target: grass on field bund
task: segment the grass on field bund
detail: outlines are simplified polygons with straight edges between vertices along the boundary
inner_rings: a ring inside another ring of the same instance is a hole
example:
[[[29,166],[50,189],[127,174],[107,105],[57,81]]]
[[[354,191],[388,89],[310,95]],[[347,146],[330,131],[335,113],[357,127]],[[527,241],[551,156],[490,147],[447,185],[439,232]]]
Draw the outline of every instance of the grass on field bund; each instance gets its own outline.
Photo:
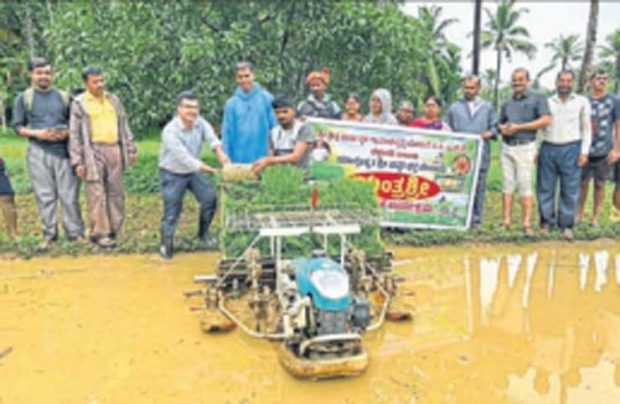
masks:
[[[138,142],[138,162],[125,173],[126,213],[123,237],[119,246],[112,252],[123,253],[140,253],[157,251],[159,244],[159,231],[162,203],[159,191],[157,167],[160,145],[157,131],[147,138]],[[0,155],[5,161],[10,178],[17,194],[16,199],[18,205],[20,240],[16,245],[10,242],[1,217],[0,222],[0,250],[5,256],[15,254],[26,257],[44,253],[54,255],[69,254],[73,255],[99,253],[101,249],[88,243],[69,243],[65,239],[59,214],[60,238],[58,244],[48,251],[40,250],[42,240],[41,225],[26,165],[27,140],[8,131],[0,134]],[[534,237],[526,238],[520,224],[521,212],[517,202],[513,209],[513,225],[508,232],[499,232],[498,227],[501,222],[501,171],[499,163],[499,141],[493,142],[491,168],[487,182],[484,225],[474,231],[461,231],[407,230],[396,232],[384,232],[384,238],[388,243],[400,245],[422,246],[461,243],[478,243],[501,242],[525,243],[548,239],[563,239],[558,231],[544,238],[538,231]],[[198,222],[198,205],[189,191],[184,199],[184,209],[175,237],[175,248],[179,251],[196,251],[204,248],[196,238]],[[616,238],[620,231],[620,223],[610,223],[609,217],[613,187],[611,183],[607,185],[600,230],[593,230],[589,224],[592,212],[592,201],[591,190],[587,202],[584,222],[575,229],[575,239]],[[219,166],[215,157],[205,146],[202,158],[209,164]],[[88,229],[84,192],[80,197],[83,218]],[[211,232],[219,234],[221,223],[217,214]],[[538,221],[535,207],[533,222],[535,228]],[[213,178],[215,183],[219,183],[219,178]]]

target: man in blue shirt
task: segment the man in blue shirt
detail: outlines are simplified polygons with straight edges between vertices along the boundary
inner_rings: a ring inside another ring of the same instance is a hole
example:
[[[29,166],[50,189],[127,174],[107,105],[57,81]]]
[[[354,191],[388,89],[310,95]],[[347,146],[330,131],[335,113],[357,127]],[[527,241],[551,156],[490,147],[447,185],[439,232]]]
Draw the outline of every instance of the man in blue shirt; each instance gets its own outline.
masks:
[[[212,128],[210,124],[199,115],[199,102],[197,97],[193,92],[187,91],[179,95],[177,103],[177,115],[165,127],[162,134],[162,142],[159,163],[159,175],[161,191],[164,202],[164,209],[161,221],[161,233],[162,241],[159,253],[165,258],[171,258],[173,254],[173,235],[183,208],[183,198],[186,190],[190,190],[194,195],[200,206],[200,216],[198,237],[206,242],[208,230],[216,209],[216,192],[209,179],[202,173],[215,173],[215,169],[199,160],[204,142],[208,143],[222,165],[230,162]]]
[[[269,147],[269,133],[277,124],[271,104],[273,96],[254,81],[255,75],[252,66],[249,62],[239,62],[236,67],[236,81],[238,86],[233,96],[225,103],[222,127],[222,134],[223,150],[230,158],[233,163],[252,163],[268,155]]]

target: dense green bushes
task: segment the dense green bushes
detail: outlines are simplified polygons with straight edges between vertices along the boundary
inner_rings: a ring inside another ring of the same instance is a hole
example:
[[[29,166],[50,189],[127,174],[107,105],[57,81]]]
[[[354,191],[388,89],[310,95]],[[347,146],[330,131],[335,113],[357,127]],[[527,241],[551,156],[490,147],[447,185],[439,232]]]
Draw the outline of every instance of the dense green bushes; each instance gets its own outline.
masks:
[[[344,180],[329,182],[304,182],[305,171],[293,166],[273,166],[267,168],[259,181],[250,181],[233,184],[224,184],[224,216],[232,216],[265,211],[284,213],[292,211],[306,211],[309,215],[313,189],[318,193],[318,209],[333,209],[362,212],[367,215],[378,215],[378,203],[371,183],[362,181]],[[233,257],[243,253],[258,233],[253,232],[235,231],[224,224],[221,235],[221,246],[226,256]],[[313,249],[322,247],[323,238],[315,235],[304,235],[306,236],[285,238],[283,246],[286,255],[307,254]],[[367,251],[378,252],[383,251],[384,246],[380,238],[379,225],[363,225],[361,234],[351,237],[351,243]],[[331,254],[339,251],[339,240],[334,237],[329,243],[328,248]],[[265,253],[269,251],[268,239],[257,246]]]
[[[400,1],[373,2],[316,0],[308,1],[152,1],[124,1],[26,2],[1,5],[7,25],[13,27],[18,45],[0,50],[12,64],[4,66],[11,71],[12,83],[6,83],[8,105],[13,96],[25,87],[26,42],[26,15],[34,19],[35,53],[48,56],[55,62],[58,86],[69,89],[81,86],[80,71],[87,64],[99,65],[105,69],[109,88],[120,95],[126,105],[132,125],[141,139],[147,128],[162,126],[174,112],[173,99],[181,90],[192,89],[199,93],[203,104],[203,114],[218,127],[224,103],[234,90],[234,64],[243,58],[256,64],[258,80],[273,92],[285,92],[299,99],[308,93],[303,80],[309,71],[327,66],[333,71],[329,92],[342,104],[348,91],[357,91],[366,99],[375,88],[384,87],[393,91],[395,103],[404,98],[420,100],[429,93],[439,92],[447,101],[454,99],[459,85],[459,49],[452,44],[442,44],[439,50],[427,45],[433,42],[432,26],[399,10]]]

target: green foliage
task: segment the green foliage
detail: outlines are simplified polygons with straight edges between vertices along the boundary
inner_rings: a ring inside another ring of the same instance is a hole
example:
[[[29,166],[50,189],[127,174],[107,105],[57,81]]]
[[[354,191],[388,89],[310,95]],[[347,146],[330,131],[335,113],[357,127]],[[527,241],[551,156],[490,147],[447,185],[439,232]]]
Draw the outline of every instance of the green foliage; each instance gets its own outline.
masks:
[[[369,252],[379,252],[385,249],[381,236],[388,243],[409,246],[418,246],[463,243],[491,243],[502,242],[523,243],[562,239],[561,233],[554,233],[549,236],[525,237],[522,228],[516,224],[510,232],[499,232],[496,227],[501,221],[501,173],[499,159],[499,142],[493,142],[491,168],[489,173],[485,209],[485,224],[480,230],[467,232],[414,230],[394,232],[384,231],[382,236],[378,227],[364,226],[361,235],[351,240],[355,245],[362,246]],[[159,219],[162,208],[161,197],[156,189],[157,177],[157,155],[159,148],[159,142],[148,140],[138,142],[139,159],[149,164],[139,165],[127,172],[125,184],[127,192],[127,214],[122,244],[113,253],[157,253],[159,245]],[[21,240],[17,246],[10,242],[0,219],[0,253],[16,253],[23,257],[38,255],[66,255],[99,254],[101,250],[85,243],[75,244],[61,239],[58,245],[50,251],[41,250],[40,221],[26,168],[25,153],[27,141],[11,133],[0,133],[0,154],[5,160],[13,186],[20,191],[17,200]],[[372,194],[372,185],[361,181],[345,181],[332,187],[325,183],[318,183],[320,197],[319,204],[330,205],[352,201],[362,208],[376,208],[376,201],[369,198]],[[184,210],[175,237],[175,247],[180,251],[198,251],[206,249],[196,238],[198,207],[193,197],[188,192],[184,202]],[[226,187],[226,198],[219,208],[245,209],[252,206],[252,199],[261,192],[261,182],[247,182],[240,187]],[[617,239],[620,232],[620,224],[612,223],[608,220],[611,207],[610,198],[605,198],[601,220],[602,230],[592,229],[586,222],[576,228],[576,238],[588,240],[603,237]],[[230,255],[238,254],[248,246],[256,235],[250,233],[221,231],[221,250]],[[322,240],[310,237],[296,239],[285,246],[287,254],[293,255],[321,246]],[[216,218],[210,231],[215,235],[220,234],[222,223]],[[308,206],[312,188],[306,185],[307,198],[301,196],[301,203]],[[201,158],[214,164],[215,156],[207,151]],[[515,204],[514,214],[515,224],[521,215],[519,204]],[[337,239],[330,242],[329,252],[337,252]],[[586,206],[586,219],[592,209],[590,196]],[[81,197],[82,213],[86,214],[85,198]],[[608,184],[606,195],[612,195],[613,185]],[[260,246],[264,252],[268,251],[268,246],[264,244]],[[217,184],[219,180],[217,176],[211,179]],[[274,205],[274,209],[282,209],[282,205]]]
[[[358,209],[363,209],[369,211],[377,210],[378,206],[378,202],[375,196],[373,183],[369,181],[357,181],[343,179],[319,186],[320,203],[332,206],[351,206]]]
[[[579,35],[573,34],[565,36],[561,33],[559,37],[555,38],[550,42],[546,43],[545,46],[553,51],[551,64],[554,68],[559,61],[560,65],[560,69],[565,70],[571,67],[571,62],[576,62],[580,60],[584,51],[582,43],[579,38]]]
[[[454,100],[450,97],[458,91],[460,64],[460,50],[448,41],[444,32],[447,27],[458,22],[458,19],[442,19],[442,7],[432,6],[423,6],[419,7],[418,12],[421,26],[426,34],[430,34],[426,39],[424,48],[427,65],[421,76],[427,85],[429,94],[441,97],[448,97],[446,101],[450,102]],[[418,99],[418,104],[420,107],[422,100]]]
[[[159,192],[158,171],[157,172],[158,160],[158,156],[154,154],[147,154],[145,155],[141,155],[134,166],[133,166],[126,172],[124,181],[126,190],[128,192],[140,194],[149,194]]]
[[[362,210],[369,214],[378,215],[378,204],[374,192],[373,184],[367,181],[351,180],[341,180],[311,184],[304,182],[305,171],[292,165],[269,166],[263,173],[260,182],[252,181],[225,185],[224,216],[254,211],[261,212],[267,211],[310,210],[310,202],[313,188],[317,187],[319,196],[319,208],[330,208]],[[224,229],[221,234],[221,246],[226,256],[235,257],[243,253],[258,233],[235,231]],[[288,256],[307,254],[313,249],[322,247],[323,239],[315,235],[285,238],[283,248]],[[362,233],[351,238],[353,244],[369,252],[380,252],[384,250],[378,226],[363,226]],[[328,252],[337,254],[340,248],[338,239],[334,237],[328,244]],[[270,248],[265,239],[257,246],[263,254],[267,254]]]
[[[300,204],[309,200],[310,193],[308,187],[302,187],[305,171],[292,165],[269,166],[263,173],[261,179],[261,187],[260,192],[253,202],[254,205],[277,208],[278,206]]]
[[[602,66],[609,74],[611,87],[614,93],[618,93],[620,90],[620,29],[617,29],[606,37],[606,45],[601,46],[600,57],[603,59]]]
[[[501,66],[503,57],[511,60],[514,53],[523,53],[531,59],[535,55],[537,48],[530,40],[530,36],[529,32],[525,27],[518,25],[520,17],[530,11],[526,8],[515,8],[515,4],[516,0],[501,0],[494,14],[489,8],[484,8],[487,18],[485,28],[481,33],[481,47],[484,49],[491,49],[496,52],[496,70],[493,101],[496,108],[499,104],[499,88],[501,77]]]
[[[445,40],[434,42],[434,32],[446,25],[435,19],[432,24],[404,14],[399,8],[400,1],[381,1],[373,2],[316,0],[312,1],[261,1],[239,2],[207,1],[203,2],[154,0],[150,1],[121,1],[31,2],[2,4],[2,17],[17,33],[8,40],[6,55],[14,76],[20,79],[12,87],[2,86],[7,96],[25,88],[26,37],[23,29],[25,12],[29,6],[36,42],[35,53],[48,56],[54,61],[57,86],[70,90],[82,86],[80,72],[85,65],[99,65],[104,69],[109,90],[118,93],[126,105],[132,126],[138,137],[144,138],[146,128],[161,127],[174,112],[173,98],[183,90],[192,89],[200,95],[203,115],[218,127],[224,104],[235,88],[234,64],[244,58],[255,64],[258,81],[274,93],[287,93],[300,100],[307,92],[304,80],[309,71],[327,66],[333,71],[329,92],[342,104],[347,93],[357,91],[366,99],[376,87],[391,89],[395,102],[408,98],[415,103],[430,93],[439,93],[449,102],[456,98],[459,85],[459,49]]]
[[[42,27],[49,18],[43,4],[29,1],[25,2],[7,1],[0,3],[0,106],[3,112],[12,105],[15,95],[27,86],[28,79],[26,75],[27,70],[24,62],[30,52],[35,52],[43,47],[41,35]]]

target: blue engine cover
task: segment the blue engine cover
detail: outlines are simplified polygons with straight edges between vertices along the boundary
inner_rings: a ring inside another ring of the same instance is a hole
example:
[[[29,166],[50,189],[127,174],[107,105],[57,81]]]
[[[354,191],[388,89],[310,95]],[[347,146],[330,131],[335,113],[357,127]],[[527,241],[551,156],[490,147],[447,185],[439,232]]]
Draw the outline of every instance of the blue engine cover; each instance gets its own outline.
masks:
[[[351,297],[349,289],[349,277],[346,271],[342,269],[340,265],[329,258],[325,257],[317,258],[298,258],[293,260],[299,292],[302,296],[310,295],[316,307],[321,310],[332,311],[338,311],[348,309],[351,304]]]

